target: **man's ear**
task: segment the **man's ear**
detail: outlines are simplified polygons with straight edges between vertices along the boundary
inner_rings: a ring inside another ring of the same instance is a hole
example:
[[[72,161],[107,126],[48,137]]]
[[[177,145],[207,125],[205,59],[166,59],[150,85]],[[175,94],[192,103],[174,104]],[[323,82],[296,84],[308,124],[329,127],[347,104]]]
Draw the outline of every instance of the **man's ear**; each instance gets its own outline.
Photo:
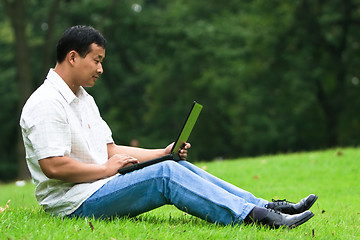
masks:
[[[67,54],[68,62],[72,65],[74,65],[76,60],[77,60],[78,56],[78,53],[76,51],[72,50]]]

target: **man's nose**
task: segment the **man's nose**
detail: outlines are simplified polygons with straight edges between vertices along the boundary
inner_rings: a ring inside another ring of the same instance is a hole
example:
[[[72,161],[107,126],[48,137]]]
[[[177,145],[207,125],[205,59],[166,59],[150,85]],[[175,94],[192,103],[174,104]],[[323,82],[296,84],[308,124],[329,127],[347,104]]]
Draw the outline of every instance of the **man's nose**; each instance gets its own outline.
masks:
[[[103,68],[101,63],[99,63],[99,67],[97,68],[97,72],[99,75],[103,73]]]

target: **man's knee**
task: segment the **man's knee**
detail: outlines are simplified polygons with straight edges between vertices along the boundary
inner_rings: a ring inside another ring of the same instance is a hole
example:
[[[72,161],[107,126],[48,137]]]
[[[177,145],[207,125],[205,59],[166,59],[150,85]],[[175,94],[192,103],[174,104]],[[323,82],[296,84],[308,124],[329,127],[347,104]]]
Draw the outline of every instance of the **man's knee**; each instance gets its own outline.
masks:
[[[163,161],[159,163],[162,167],[169,168],[175,168],[179,167],[179,165],[176,161],[172,160],[167,160]]]
[[[182,168],[182,166],[175,161],[171,160],[168,160],[158,163],[160,168],[162,169],[164,176],[169,176],[175,172],[180,171],[178,170]]]

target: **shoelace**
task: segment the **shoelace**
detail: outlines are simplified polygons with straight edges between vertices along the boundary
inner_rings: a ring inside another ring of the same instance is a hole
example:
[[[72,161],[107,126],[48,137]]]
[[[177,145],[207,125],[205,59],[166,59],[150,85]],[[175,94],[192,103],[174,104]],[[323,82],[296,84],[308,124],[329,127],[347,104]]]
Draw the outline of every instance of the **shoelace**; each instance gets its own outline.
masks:
[[[274,209],[269,208],[271,209],[267,209],[271,212],[273,212],[277,214],[281,215],[281,212],[278,211]]]
[[[272,199],[272,202],[277,203],[281,205],[295,204],[295,203],[285,200],[287,199],[278,200]]]

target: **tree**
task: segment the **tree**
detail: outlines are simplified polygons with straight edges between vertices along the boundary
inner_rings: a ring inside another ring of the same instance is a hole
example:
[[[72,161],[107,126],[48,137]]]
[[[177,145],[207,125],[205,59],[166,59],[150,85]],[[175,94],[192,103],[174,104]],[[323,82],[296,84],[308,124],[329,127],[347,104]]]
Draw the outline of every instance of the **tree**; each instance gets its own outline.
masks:
[[[22,108],[25,102],[32,92],[34,87],[33,68],[31,64],[31,57],[33,54],[29,45],[29,37],[27,31],[27,25],[33,22],[29,21],[26,13],[27,7],[24,0],[16,0],[12,1],[8,0],[2,0],[4,6],[7,14],[10,20],[14,35],[15,53],[15,60],[17,76],[18,94],[18,100],[17,115],[19,116]],[[49,49],[52,47],[51,43],[53,40],[53,35],[54,19],[56,15],[56,11],[61,0],[55,0],[51,2],[47,23],[47,34],[44,46],[43,64],[48,65],[50,53]],[[18,129],[17,134],[17,148],[16,148],[18,163],[18,170],[19,168],[18,177],[20,179],[28,179],[30,175],[27,169],[25,158],[25,152],[20,131]]]
[[[325,125],[326,137],[326,147],[333,147],[339,145],[346,145],[350,143],[348,139],[343,135],[349,135],[347,123],[343,122],[350,120],[346,115],[353,111],[349,109],[350,106],[355,107],[354,101],[348,98],[354,90],[354,86],[350,80],[359,75],[358,67],[356,66],[357,60],[358,48],[356,44],[359,38],[356,28],[360,20],[358,13],[359,6],[357,2],[353,0],[324,2],[326,1],[312,1],[302,0],[297,1],[291,26],[286,32],[287,37],[286,41],[280,43],[284,52],[291,50],[296,50],[297,55],[288,58],[293,65],[288,70],[308,82],[308,86],[323,113]],[[359,123],[359,115],[353,112],[351,118]],[[301,59],[295,59],[301,57]]]
[[[353,110],[360,106],[359,91],[359,34],[355,27],[360,21],[358,0],[311,1],[307,0],[283,1],[247,0],[220,2],[211,0],[204,3],[188,0],[158,1],[74,0],[61,1],[57,0],[47,1],[1,0],[11,23],[14,35],[14,45],[9,38],[0,39],[0,49],[8,52],[0,61],[3,74],[11,79],[15,71],[11,64],[16,60],[18,94],[0,94],[3,100],[10,102],[19,94],[18,113],[30,92],[42,82],[41,78],[54,61],[54,41],[68,26],[81,24],[92,25],[101,31],[108,40],[104,65],[104,73],[94,88],[88,90],[96,99],[102,115],[111,127],[115,141],[121,144],[127,144],[135,137],[143,148],[165,146],[177,133],[192,100],[197,100],[205,106],[190,140],[194,146],[190,154],[190,160],[210,160],[216,157],[233,157],[315,149],[339,145],[355,145],[359,143],[360,113]],[[11,133],[15,127],[11,110],[15,106],[8,104],[0,115],[0,123],[8,127],[0,136],[15,137]],[[0,32],[6,35],[10,27],[0,16],[3,26]],[[0,90],[6,93],[15,87],[12,83]],[[9,143],[0,145],[0,155],[4,149],[13,147]],[[19,162],[24,163],[23,157],[19,157]],[[19,149],[23,149],[19,138]]]

